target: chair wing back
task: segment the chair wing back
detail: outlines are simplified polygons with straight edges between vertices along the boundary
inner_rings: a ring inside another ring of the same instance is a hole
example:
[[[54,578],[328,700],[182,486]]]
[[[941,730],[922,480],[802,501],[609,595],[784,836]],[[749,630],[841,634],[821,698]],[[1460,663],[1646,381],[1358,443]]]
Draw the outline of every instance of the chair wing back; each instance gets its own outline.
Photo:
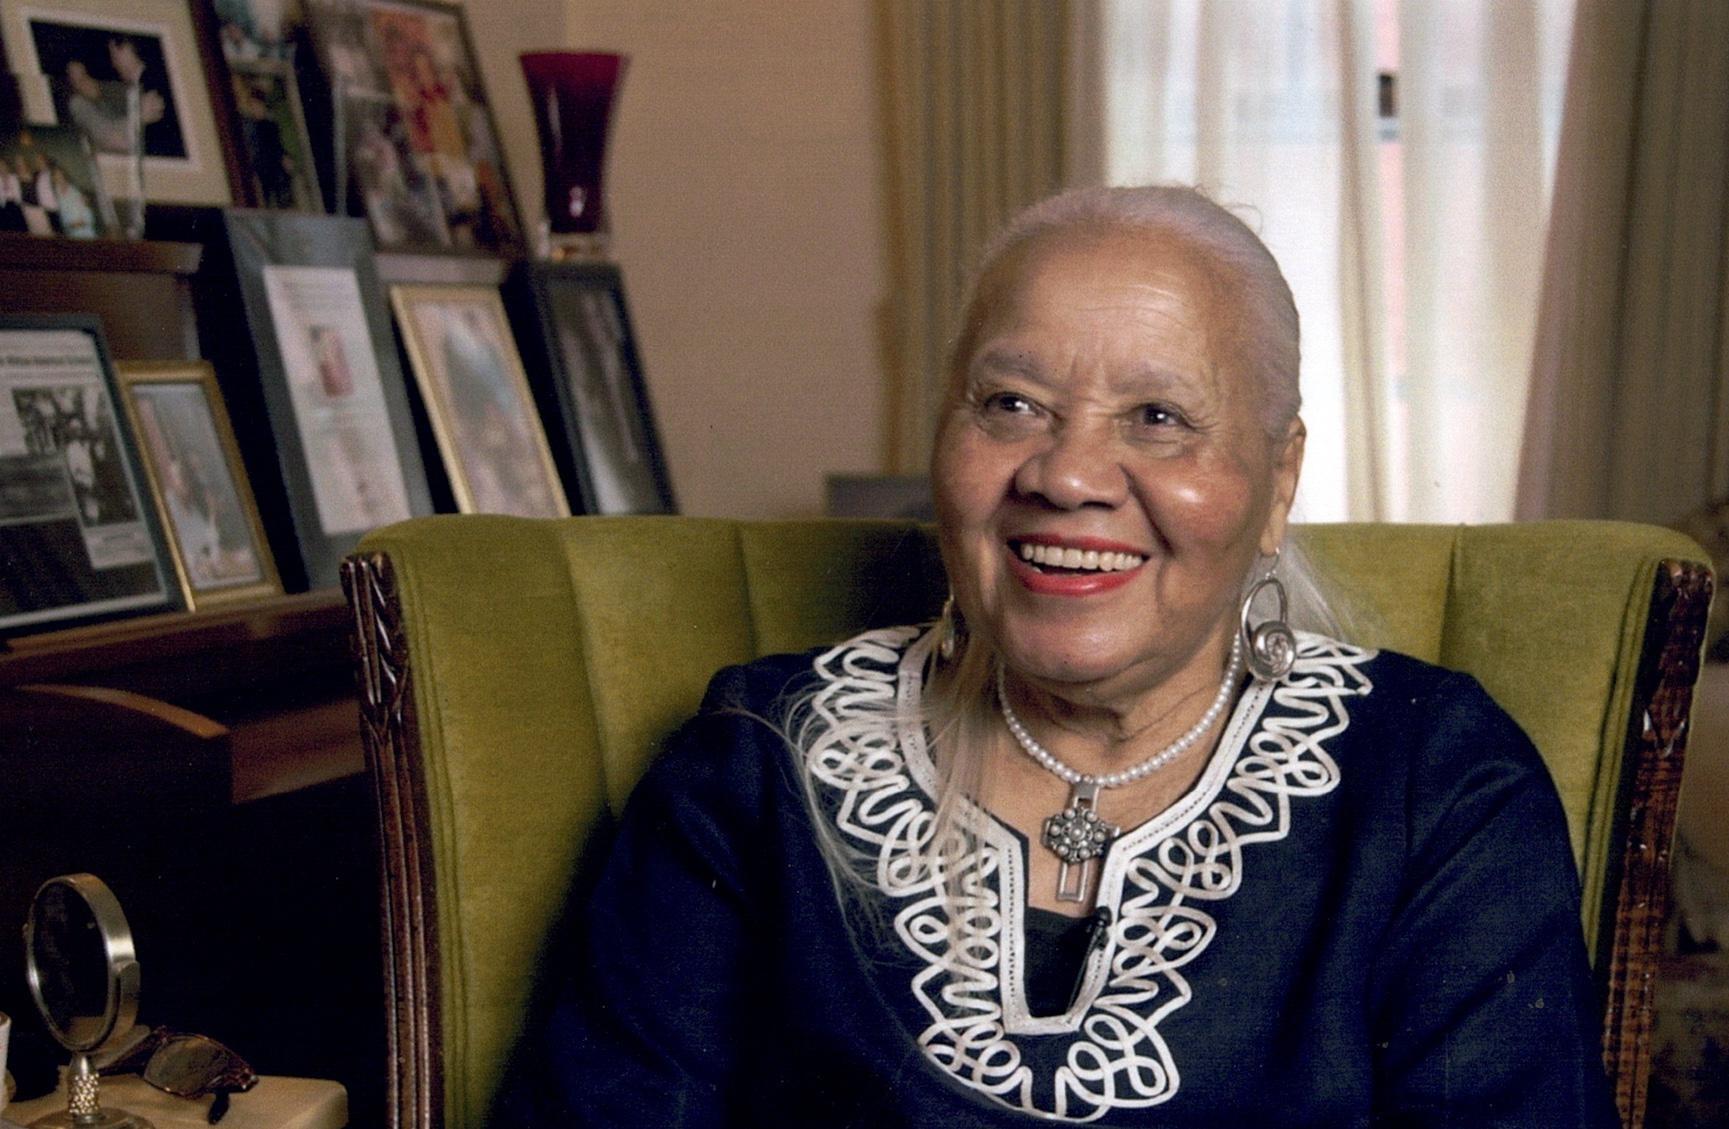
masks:
[[[711,674],[724,665],[839,640],[866,627],[930,619],[946,586],[929,530],[900,522],[752,523],[682,518],[581,518],[553,522],[478,516],[411,520],[370,534],[343,573],[357,621],[369,764],[376,785],[384,856],[384,928],[391,1017],[393,1126],[483,1126],[532,992],[539,956],[587,848],[669,734],[694,711]],[[1709,593],[1702,552],[1684,537],[1645,527],[1596,523],[1543,523],[1511,527],[1309,526],[1298,538],[1350,602],[1355,637],[1473,673],[1531,734],[1557,777],[1586,886],[1585,922],[1610,999],[1606,1049],[1628,1118],[1642,1110],[1648,995],[1641,963],[1654,955],[1685,718]],[[1629,796],[1645,788],[1641,821],[1628,826]]]
[[[930,538],[915,526],[883,522],[741,523],[678,518],[586,518],[555,522],[477,516],[419,519],[371,533],[343,573],[356,614],[369,762],[377,793],[384,860],[384,920],[392,1066],[388,1100],[396,1126],[483,1126],[526,1007],[540,953],[589,842],[622,803],[655,750],[698,705],[710,676],[724,665],[846,637],[862,628],[929,618],[941,600],[943,576]]]

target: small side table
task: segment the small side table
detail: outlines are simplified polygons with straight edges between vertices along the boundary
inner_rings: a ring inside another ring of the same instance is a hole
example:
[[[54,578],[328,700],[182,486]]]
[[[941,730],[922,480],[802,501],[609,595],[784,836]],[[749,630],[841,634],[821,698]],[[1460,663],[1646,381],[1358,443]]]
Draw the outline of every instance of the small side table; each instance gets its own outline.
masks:
[[[248,1092],[232,1094],[230,1109],[216,1129],[345,1129],[348,1117],[346,1089],[335,1081],[276,1076],[261,1076],[256,1086]],[[157,1129],[210,1129],[205,1117],[213,1098],[185,1099],[159,1091],[135,1075],[104,1076],[101,1088],[101,1104],[123,1109],[149,1119]],[[67,1108],[64,1089],[56,1093],[6,1106],[0,1117],[24,1127],[37,1118]]]

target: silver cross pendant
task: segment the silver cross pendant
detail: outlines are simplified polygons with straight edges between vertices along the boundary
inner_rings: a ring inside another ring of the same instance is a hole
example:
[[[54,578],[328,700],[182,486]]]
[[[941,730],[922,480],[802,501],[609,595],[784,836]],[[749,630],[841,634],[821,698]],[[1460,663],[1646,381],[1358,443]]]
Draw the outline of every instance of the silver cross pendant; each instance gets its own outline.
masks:
[[[1096,809],[1100,789],[1097,782],[1088,780],[1073,784],[1067,808],[1047,818],[1043,827],[1042,844],[1058,856],[1060,864],[1056,897],[1058,901],[1080,903],[1088,901],[1096,861],[1104,855],[1110,843],[1120,832],[1119,827],[1103,822]]]

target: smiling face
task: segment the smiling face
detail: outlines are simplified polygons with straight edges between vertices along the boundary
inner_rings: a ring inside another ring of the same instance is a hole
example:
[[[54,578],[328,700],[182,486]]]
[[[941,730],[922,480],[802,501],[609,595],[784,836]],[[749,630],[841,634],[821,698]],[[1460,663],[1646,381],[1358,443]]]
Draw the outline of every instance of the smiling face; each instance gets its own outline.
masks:
[[[1006,255],[983,280],[938,435],[933,475],[945,562],[969,630],[992,643],[1010,671],[1065,696],[1112,704],[1168,688],[1182,694],[1216,684],[1235,623],[1238,596],[1256,556],[1280,546],[1303,452],[1299,421],[1275,442],[1266,435],[1260,390],[1222,333],[1232,312],[1230,280],[1195,248],[1175,238],[1143,231],[1110,229],[1036,237]]]

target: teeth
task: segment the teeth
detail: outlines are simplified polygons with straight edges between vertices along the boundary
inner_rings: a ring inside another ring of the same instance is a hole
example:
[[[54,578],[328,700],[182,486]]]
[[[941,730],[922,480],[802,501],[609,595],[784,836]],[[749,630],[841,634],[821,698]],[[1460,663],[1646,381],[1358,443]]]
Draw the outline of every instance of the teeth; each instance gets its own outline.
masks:
[[[1112,572],[1135,568],[1144,563],[1145,558],[1139,554],[1118,552],[1103,552],[1023,542],[1018,545],[1018,554],[1024,560],[1041,566],[1080,570]]]

